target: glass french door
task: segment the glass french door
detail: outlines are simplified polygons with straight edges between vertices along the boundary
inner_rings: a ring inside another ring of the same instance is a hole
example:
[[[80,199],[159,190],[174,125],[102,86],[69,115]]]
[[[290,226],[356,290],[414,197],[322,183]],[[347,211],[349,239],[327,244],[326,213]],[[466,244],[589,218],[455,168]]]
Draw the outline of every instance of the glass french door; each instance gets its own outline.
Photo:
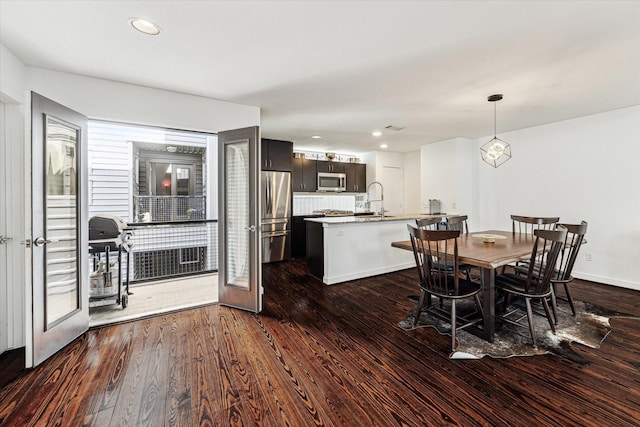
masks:
[[[40,95],[32,92],[32,238],[26,242],[32,248],[33,290],[33,366],[38,365],[88,329],[88,259],[88,229],[86,197],[86,155],[87,121],[86,117]]]
[[[262,310],[261,247],[259,230],[260,204],[258,199],[260,180],[259,182],[260,149],[258,127],[245,128],[218,133],[219,155],[219,273],[219,303],[257,313]]]

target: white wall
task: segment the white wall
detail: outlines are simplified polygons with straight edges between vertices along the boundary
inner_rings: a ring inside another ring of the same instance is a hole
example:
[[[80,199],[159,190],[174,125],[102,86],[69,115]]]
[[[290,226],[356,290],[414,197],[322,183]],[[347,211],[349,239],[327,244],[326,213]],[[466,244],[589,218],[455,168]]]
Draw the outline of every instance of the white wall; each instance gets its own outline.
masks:
[[[404,213],[414,213],[427,212],[422,209],[421,198],[421,191],[420,166],[421,164],[420,151],[414,151],[416,152],[405,153],[403,156],[403,171],[404,187],[403,191],[404,203]]]
[[[52,71],[39,68],[27,67],[27,79],[29,89],[79,112],[91,118],[188,130],[216,133],[220,131],[258,125],[260,124],[260,108],[247,106],[196,96],[71,74]]]
[[[420,177],[422,212],[428,212],[429,206],[429,199],[441,199],[441,211],[451,214],[459,213],[469,216],[468,222],[470,229],[478,229],[478,201],[476,196],[477,192],[477,163],[474,157],[475,141],[464,138],[453,139],[423,146],[420,153],[421,165]]]
[[[0,44],[0,90],[2,102],[9,103],[15,103],[20,104],[23,100],[26,87],[25,82],[26,67],[13,53]]]
[[[511,226],[510,214],[534,216],[559,216],[562,222],[575,223],[586,220],[589,224],[585,245],[574,268],[574,275],[581,278],[640,290],[640,264],[637,260],[640,252],[640,183],[640,106],[617,110],[498,135],[512,145],[513,158],[496,169],[480,161],[479,148],[490,136],[475,141],[456,139],[423,146],[421,152],[422,199],[441,198],[448,208],[455,197],[459,213],[469,214],[470,230],[495,229],[509,230]],[[593,261],[586,262],[586,253],[592,254]],[[445,178],[454,179],[449,184]]]

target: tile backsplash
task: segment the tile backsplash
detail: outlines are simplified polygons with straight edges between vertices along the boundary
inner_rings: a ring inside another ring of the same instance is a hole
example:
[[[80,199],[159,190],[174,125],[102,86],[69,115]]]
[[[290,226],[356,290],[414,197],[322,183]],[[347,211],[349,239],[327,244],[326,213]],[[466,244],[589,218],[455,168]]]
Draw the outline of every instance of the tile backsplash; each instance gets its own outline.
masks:
[[[296,216],[312,214],[314,210],[327,209],[345,210],[356,211],[356,194],[350,194],[345,195],[339,194],[332,194],[328,195],[318,194],[293,194],[293,215]]]

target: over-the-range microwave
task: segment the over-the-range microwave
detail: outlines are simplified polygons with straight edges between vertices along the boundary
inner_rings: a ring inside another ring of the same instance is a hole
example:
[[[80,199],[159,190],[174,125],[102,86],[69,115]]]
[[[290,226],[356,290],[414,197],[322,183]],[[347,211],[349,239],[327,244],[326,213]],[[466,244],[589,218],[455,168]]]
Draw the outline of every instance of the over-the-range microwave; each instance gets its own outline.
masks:
[[[338,192],[342,192],[346,191],[346,173],[334,173],[318,172],[317,175],[317,191]]]

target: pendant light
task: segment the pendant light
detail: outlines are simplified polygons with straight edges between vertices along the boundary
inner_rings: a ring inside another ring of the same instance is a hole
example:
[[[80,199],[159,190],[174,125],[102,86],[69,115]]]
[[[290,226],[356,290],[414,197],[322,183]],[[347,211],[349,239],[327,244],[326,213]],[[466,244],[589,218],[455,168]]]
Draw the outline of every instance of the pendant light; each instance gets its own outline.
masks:
[[[488,142],[480,148],[481,152],[482,160],[496,168],[511,158],[511,149],[510,144],[498,138],[497,139],[496,124],[496,102],[502,100],[503,96],[502,94],[496,94],[488,97],[488,101],[494,103],[494,137]]]

